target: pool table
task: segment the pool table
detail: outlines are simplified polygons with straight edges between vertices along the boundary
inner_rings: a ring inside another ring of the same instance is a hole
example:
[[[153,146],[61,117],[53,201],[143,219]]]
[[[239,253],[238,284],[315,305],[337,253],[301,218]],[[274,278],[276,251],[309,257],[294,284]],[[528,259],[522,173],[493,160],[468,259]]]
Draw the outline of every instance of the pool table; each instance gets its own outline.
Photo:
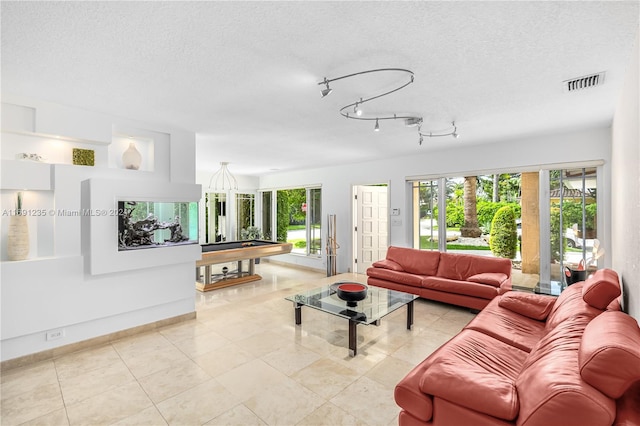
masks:
[[[259,280],[263,277],[255,273],[255,259],[275,255],[290,253],[292,249],[292,244],[263,240],[243,240],[205,244],[201,244],[202,256],[200,260],[196,262],[196,288],[200,291],[207,291],[219,288]],[[213,279],[211,265],[230,262],[237,262],[237,271],[222,274]],[[242,260],[249,260],[248,272],[242,270]],[[201,266],[204,270],[201,279]]]

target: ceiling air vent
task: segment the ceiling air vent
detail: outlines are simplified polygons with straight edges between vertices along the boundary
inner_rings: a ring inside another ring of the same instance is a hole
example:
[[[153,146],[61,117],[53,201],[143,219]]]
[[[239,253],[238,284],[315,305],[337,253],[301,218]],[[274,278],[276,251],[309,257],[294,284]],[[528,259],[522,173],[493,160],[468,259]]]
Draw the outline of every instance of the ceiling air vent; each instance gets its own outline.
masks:
[[[601,72],[599,73],[567,80],[563,82],[563,87],[565,92],[573,92],[598,86],[604,83],[605,76],[605,72]]]

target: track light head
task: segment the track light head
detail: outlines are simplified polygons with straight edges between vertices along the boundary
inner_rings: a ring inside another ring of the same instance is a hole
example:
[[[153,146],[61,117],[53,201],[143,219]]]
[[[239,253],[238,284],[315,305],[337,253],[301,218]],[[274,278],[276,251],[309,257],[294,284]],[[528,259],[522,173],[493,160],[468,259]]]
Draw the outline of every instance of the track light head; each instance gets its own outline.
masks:
[[[363,102],[362,98],[361,97],[360,101],[355,103],[354,111],[355,113],[358,117],[362,116],[363,112],[359,107]]]
[[[328,95],[332,92],[332,90],[329,86],[329,83],[325,76],[324,81],[325,86],[326,84],[326,88],[321,90],[322,99]]]
[[[378,120],[376,117],[376,122],[375,124],[374,131],[379,132],[380,130]]]
[[[455,139],[459,138],[459,134],[457,132],[457,126],[455,125],[455,121],[452,121],[452,125],[454,129],[452,135]]]

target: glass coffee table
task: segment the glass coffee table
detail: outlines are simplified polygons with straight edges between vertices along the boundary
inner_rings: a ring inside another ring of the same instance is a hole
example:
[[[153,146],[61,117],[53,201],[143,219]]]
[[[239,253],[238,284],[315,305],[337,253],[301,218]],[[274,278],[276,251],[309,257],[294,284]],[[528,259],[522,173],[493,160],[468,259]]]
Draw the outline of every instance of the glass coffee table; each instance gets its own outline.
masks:
[[[338,297],[336,287],[347,282],[339,282],[334,284],[317,288],[284,298],[293,302],[295,311],[295,321],[298,326],[302,323],[302,307],[305,306],[347,319],[349,324],[349,353],[353,358],[357,353],[357,324],[371,325],[379,325],[380,319],[406,305],[407,309],[407,329],[411,329],[413,324],[413,301],[419,297],[411,294],[368,285],[366,298],[358,302],[353,306],[348,306],[348,302],[342,300]]]

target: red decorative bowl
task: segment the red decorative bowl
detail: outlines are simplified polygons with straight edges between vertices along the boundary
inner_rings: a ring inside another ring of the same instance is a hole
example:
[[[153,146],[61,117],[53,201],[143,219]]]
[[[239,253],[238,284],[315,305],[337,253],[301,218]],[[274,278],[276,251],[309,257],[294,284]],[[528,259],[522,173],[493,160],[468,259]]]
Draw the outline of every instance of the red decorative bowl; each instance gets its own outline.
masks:
[[[336,287],[337,296],[342,300],[346,301],[348,306],[355,306],[356,303],[366,298],[368,286],[358,283],[341,283]]]

